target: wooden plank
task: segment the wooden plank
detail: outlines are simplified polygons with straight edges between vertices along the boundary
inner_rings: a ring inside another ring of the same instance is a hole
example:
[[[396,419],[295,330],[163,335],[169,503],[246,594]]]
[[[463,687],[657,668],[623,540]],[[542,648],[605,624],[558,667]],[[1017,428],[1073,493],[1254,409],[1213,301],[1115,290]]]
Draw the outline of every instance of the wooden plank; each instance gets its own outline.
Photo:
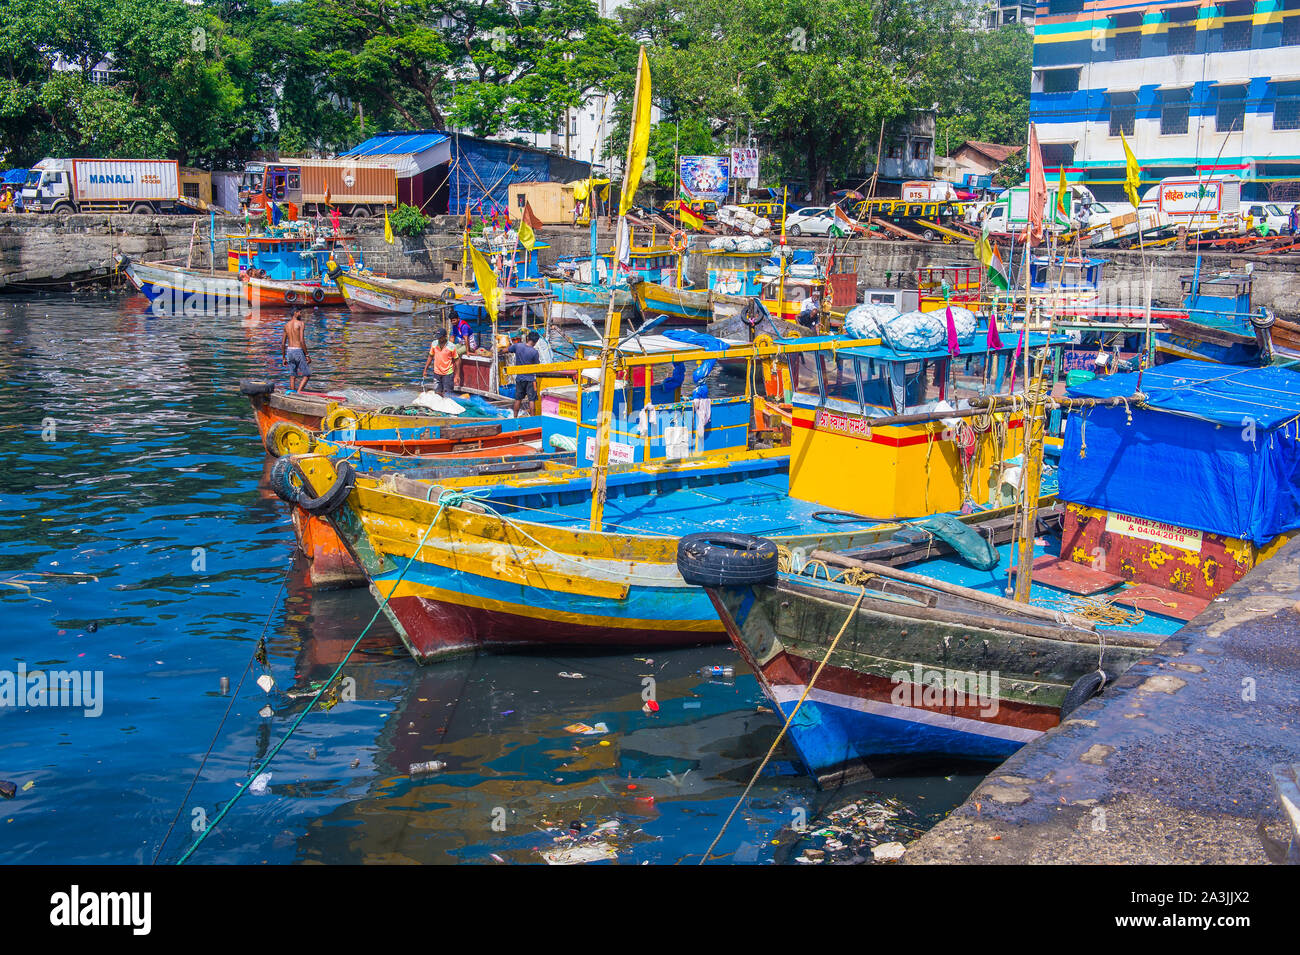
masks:
[[[1077,562],[1044,555],[1034,560],[1032,577],[1037,582],[1075,594],[1089,596],[1109,590],[1126,581],[1123,577],[1099,571]],[[1012,574],[1018,573],[1018,567],[1012,566]]]
[[[1189,621],[1208,607],[1210,600],[1157,587],[1143,582],[1123,591],[1114,598],[1114,602],[1137,609],[1185,621]]]
[[[1009,599],[933,578],[915,574],[885,565],[855,560],[824,551],[814,551],[809,557],[838,565],[854,567],[883,576],[926,587],[996,609],[1002,612],[1049,622],[1059,627],[1067,626],[1082,631],[1096,631],[1096,624],[1085,619]]]

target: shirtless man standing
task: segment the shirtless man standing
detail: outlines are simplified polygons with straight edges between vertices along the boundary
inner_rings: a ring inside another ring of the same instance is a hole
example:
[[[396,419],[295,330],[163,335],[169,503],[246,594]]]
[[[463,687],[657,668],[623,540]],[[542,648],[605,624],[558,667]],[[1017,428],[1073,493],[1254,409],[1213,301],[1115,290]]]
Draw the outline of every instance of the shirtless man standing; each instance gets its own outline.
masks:
[[[302,320],[302,309],[294,309],[285,327],[282,340],[282,362],[287,365],[290,375],[291,390],[300,391],[304,389],[310,376],[310,361],[305,348],[304,334],[305,326]]]

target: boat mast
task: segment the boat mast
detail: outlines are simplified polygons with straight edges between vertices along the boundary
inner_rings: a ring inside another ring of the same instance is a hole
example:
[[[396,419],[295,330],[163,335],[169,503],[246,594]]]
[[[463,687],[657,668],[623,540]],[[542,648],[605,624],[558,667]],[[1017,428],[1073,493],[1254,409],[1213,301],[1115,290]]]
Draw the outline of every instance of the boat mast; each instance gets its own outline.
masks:
[[[611,273],[609,306],[607,310],[605,334],[601,354],[600,396],[597,424],[596,455],[593,463],[590,529],[596,532],[602,530],[610,444],[611,419],[615,387],[614,364],[620,332],[621,310],[617,308],[613,278]],[[616,228],[616,248],[611,267],[616,271],[629,254],[631,238],[628,232],[627,213],[630,209],[645,159],[649,127],[650,101],[650,75],[646,51],[644,45],[640,48],[631,117],[631,126]]]
[[[1032,567],[1038,503],[1040,491],[1045,424],[1043,410],[1042,359],[1037,362],[1038,377],[1032,375],[1030,354],[1032,250],[1033,246],[1034,164],[1037,158],[1037,175],[1042,177],[1041,158],[1035,131],[1031,123],[1029,140],[1030,158],[1030,219],[1026,229],[1025,264],[1025,319],[1023,323],[1025,375],[1025,398],[1022,482],[1023,486],[1014,599],[1022,603],[1029,603],[1032,580]],[[1044,275],[1050,275],[1050,254]],[[1045,217],[1045,210],[1039,210],[1041,223]],[[1040,197],[1046,199],[1045,182]],[[1052,248],[1048,240],[1048,252]]]

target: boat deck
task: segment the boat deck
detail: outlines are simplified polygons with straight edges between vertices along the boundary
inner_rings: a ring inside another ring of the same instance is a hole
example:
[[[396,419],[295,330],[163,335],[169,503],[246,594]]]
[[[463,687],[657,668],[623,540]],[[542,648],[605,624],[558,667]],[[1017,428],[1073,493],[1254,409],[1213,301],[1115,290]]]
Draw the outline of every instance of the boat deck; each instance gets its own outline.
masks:
[[[827,510],[823,506],[790,498],[787,462],[766,460],[698,470],[687,474],[610,474],[603,522],[608,528],[643,535],[674,536],[710,531],[730,531],[770,537],[808,533],[822,524],[812,515]],[[495,487],[490,497],[494,506],[511,515],[510,504],[519,510],[513,513],[538,523],[567,528],[587,527],[590,517],[591,499],[590,480],[585,477],[543,488]],[[880,523],[869,518],[858,522],[824,524],[827,532],[863,530]]]
[[[1014,575],[1009,575],[1009,569],[1015,562],[1015,544],[1005,544],[997,548],[1000,560],[996,568],[986,571],[970,566],[955,555],[932,558],[921,563],[909,564],[906,570],[993,595],[1006,596],[1007,587],[1014,587]],[[1144,617],[1139,623],[1128,625],[1099,624],[1099,629],[1118,632],[1140,632],[1164,636],[1174,633],[1184,625],[1184,620],[1162,615],[1144,607]],[[1038,605],[1060,609],[1068,612],[1083,599],[1037,579],[1031,584],[1030,599]],[[1059,540],[1048,543],[1035,543],[1034,558],[1059,553]],[[1124,582],[1106,591],[1092,595],[1093,599],[1106,598],[1132,587]]]

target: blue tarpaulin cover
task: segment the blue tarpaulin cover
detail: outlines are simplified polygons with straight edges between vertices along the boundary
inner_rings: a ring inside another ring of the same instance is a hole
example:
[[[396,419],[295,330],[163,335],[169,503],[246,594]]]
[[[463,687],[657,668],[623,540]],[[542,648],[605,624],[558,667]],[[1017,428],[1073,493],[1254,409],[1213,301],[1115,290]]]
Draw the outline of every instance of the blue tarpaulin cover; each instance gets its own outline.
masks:
[[[1145,370],[1141,380],[1148,407],[1133,409],[1130,425],[1124,407],[1099,407],[1070,413],[1061,457],[1060,498],[1066,501],[1265,544],[1279,534],[1300,527],[1300,373],[1282,368],[1247,368],[1184,360]],[[1137,390],[1137,374],[1129,373],[1093,380],[1069,388],[1071,397],[1105,398],[1130,395]]]

